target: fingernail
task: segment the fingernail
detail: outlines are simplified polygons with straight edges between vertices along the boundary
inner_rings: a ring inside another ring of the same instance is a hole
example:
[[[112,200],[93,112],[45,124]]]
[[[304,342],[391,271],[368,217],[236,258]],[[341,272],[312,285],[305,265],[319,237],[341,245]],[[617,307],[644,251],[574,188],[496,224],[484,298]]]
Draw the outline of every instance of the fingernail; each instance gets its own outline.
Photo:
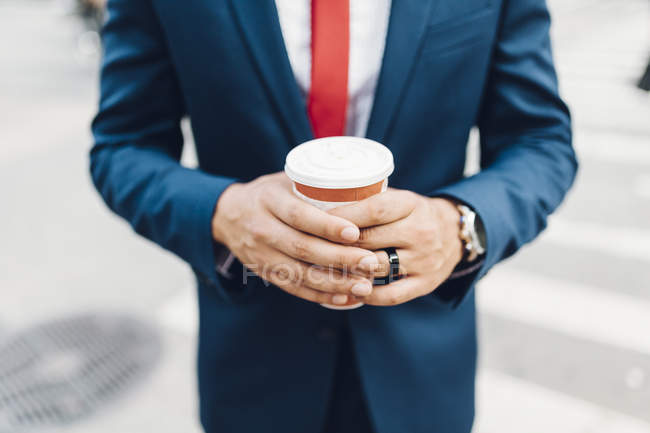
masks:
[[[341,232],[341,236],[344,240],[351,241],[356,241],[359,237],[360,233],[358,228],[356,227],[351,226],[344,228]]]
[[[372,291],[372,287],[370,283],[368,282],[357,282],[351,289],[351,291],[354,295],[364,297],[370,295]]]
[[[359,265],[366,268],[370,269],[374,269],[379,263],[377,257],[373,254],[374,255],[367,256],[363,258],[359,261]]]
[[[342,305],[346,304],[348,300],[348,296],[343,294],[337,294],[332,297],[332,303],[336,305]]]

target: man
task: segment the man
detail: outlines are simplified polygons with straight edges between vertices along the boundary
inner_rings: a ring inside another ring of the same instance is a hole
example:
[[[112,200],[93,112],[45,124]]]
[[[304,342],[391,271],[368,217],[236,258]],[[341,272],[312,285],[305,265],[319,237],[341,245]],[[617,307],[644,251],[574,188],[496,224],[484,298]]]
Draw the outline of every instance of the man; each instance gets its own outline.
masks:
[[[97,188],[111,208],[130,222],[136,231],[186,260],[197,274],[200,311],[198,368],[202,424],[207,432],[470,432],[473,420],[476,353],[474,283],[496,264],[542,231],[548,215],[558,206],[577,173],[568,110],[559,97],[549,42],[549,16],[543,0],[219,0],[206,1],[110,0],[104,33],[105,53],[101,83],[101,103],[93,128],[96,143],[91,154],[91,172]],[[282,169],[287,151],[314,136],[364,135],[388,146],[396,158],[389,192],[325,213],[295,198]],[[467,134],[475,124],[481,132],[481,173],[463,179]],[[191,117],[200,170],[179,166],[182,143],[180,118]],[[405,276],[384,286],[372,285],[373,276],[384,275],[390,258]],[[356,299],[368,304],[352,312],[327,310],[318,303],[341,304]],[[313,264],[342,270],[356,268],[333,277]],[[262,278],[251,278],[240,262],[254,270],[267,269]]]

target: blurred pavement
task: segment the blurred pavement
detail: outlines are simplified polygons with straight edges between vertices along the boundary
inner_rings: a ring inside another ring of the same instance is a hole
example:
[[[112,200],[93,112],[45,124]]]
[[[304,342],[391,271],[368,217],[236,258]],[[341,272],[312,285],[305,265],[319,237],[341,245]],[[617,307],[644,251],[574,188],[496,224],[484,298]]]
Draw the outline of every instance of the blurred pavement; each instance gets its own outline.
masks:
[[[575,124],[575,142],[581,161],[581,173],[568,200],[540,240],[491,273],[479,286],[481,367],[478,383],[477,433],[610,433],[650,433],[650,95],[634,87],[650,55],[650,3],[645,0],[553,0],[555,53],[563,95],[572,108]],[[176,258],[134,235],[126,223],[109,213],[92,187],[88,173],[89,124],[97,99],[96,41],[78,20],[64,14],[60,3],[47,0],[0,0],[0,325],[0,338],[49,318],[83,311],[125,311],[158,325],[164,341],[164,356],[150,379],[95,416],[63,430],[67,432],[198,432],[194,373],[196,320],[194,293],[189,269]],[[190,152],[184,156],[188,165],[194,162]]]

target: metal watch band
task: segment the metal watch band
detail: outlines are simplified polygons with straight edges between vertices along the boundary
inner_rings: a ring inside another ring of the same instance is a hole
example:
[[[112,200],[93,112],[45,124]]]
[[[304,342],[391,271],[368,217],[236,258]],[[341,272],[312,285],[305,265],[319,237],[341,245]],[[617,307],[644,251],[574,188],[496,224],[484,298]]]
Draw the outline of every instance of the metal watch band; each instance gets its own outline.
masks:
[[[475,212],[465,205],[459,204],[458,203],[457,208],[461,215],[460,220],[460,236],[466,255],[466,261],[471,262],[475,261],[480,256],[485,253],[485,249],[481,242],[476,229],[476,222],[477,216]]]

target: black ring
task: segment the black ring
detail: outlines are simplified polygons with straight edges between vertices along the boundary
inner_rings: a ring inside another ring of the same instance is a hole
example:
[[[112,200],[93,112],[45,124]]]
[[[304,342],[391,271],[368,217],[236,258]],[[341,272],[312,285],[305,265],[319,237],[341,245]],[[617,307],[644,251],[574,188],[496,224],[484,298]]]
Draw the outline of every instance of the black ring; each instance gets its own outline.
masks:
[[[398,255],[395,248],[391,247],[383,249],[388,254],[389,268],[389,273],[388,277],[389,281],[393,281],[398,277],[399,273],[400,264]]]

